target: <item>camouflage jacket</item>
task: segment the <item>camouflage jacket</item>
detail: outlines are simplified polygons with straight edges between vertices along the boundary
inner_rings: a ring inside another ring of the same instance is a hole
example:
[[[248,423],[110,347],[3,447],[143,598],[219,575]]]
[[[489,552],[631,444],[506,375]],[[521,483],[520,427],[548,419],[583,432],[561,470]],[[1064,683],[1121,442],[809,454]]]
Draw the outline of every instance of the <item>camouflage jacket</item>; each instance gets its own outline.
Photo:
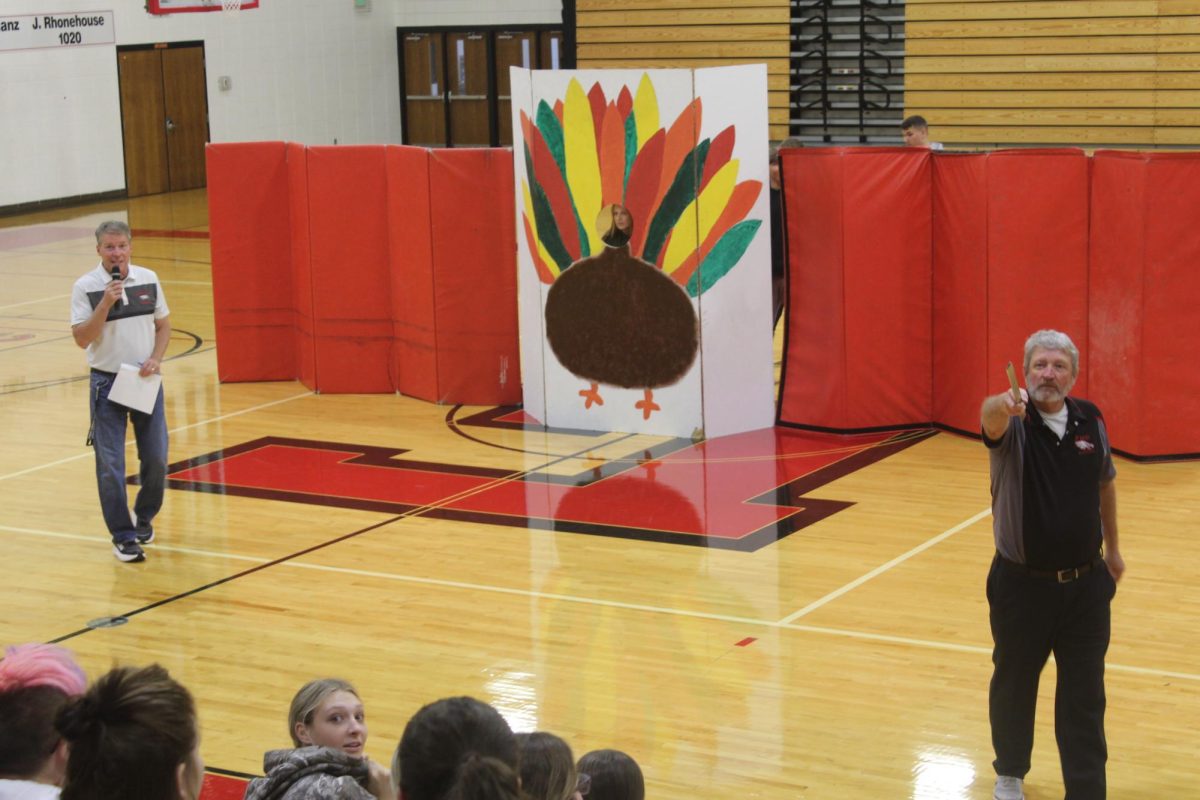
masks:
[[[331,748],[304,747],[300,748],[269,751],[264,756],[265,777],[253,779],[247,787],[243,800],[375,800],[364,787],[368,777],[367,762]]]

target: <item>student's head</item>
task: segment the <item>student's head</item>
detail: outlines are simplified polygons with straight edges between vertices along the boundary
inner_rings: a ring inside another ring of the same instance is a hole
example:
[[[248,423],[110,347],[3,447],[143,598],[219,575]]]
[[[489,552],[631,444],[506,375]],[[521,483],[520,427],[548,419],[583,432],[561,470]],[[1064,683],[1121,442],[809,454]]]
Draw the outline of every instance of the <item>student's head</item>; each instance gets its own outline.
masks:
[[[577,767],[580,775],[587,775],[590,782],[590,789],[586,800],[644,800],[645,794],[644,779],[640,768],[632,758],[623,752],[611,749],[591,751],[580,758]]]
[[[315,746],[334,748],[356,757],[362,757],[367,735],[364,707],[354,687],[346,681],[334,677],[309,681],[293,697],[288,718],[289,732],[296,747]]]
[[[60,786],[65,772],[68,749],[54,727],[55,716],[71,698],[83,693],[87,686],[84,673],[67,650],[53,645],[30,644],[9,647],[0,663],[0,779],[24,780]]]
[[[912,115],[903,120],[901,127],[905,145],[915,147],[929,147],[928,123],[921,115]]]
[[[199,734],[193,699],[187,689],[171,678],[164,668],[156,664],[143,668],[117,667],[97,680],[84,694],[70,702],[58,713],[56,727],[70,747],[62,800],[197,800],[203,778],[203,764],[199,752]]]
[[[520,773],[522,790],[530,800],[571,800],[575,793],[578,781],[574,759],[569,744],[559,737],[547,731],[516,734],[520,752]]]
[[[520,787],[518,746],[510,727],[501,715],[489,705],[470,697],[456,697],[438,700],[421,708],[406,725],[394,757],[392,775],[403,800],[518,800],[523,797]]]

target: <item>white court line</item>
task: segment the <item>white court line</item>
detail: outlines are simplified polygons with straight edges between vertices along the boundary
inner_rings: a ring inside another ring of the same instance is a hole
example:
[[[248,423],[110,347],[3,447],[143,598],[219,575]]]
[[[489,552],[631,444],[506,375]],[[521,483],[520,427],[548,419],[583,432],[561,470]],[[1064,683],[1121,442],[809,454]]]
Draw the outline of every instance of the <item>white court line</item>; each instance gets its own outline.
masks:
[[[801,624],[790,624],[762,619],[616,601],[481,584],[293,561],[283,561],[276,566],[388,580],[406,583],[564,602],[680,617],[779,629],[879,643],[986,656],[992,652],[990,647]],[[265,564],[277,559],[217,552],[159,544],[148,546],[150,551],[172,552],[211,558]],[[1110,663],[1106,663],[1105,670],[1146,676],[1172,678],[1200,682],[1200,674],[1180,672]],[[91,542],[106,541],[98,537],[0,525],[0,530],[46,537]]]
[[[21,306],[60,300],[71,297],[71,294],[62,294],[39,299],[26,301],[4,305],[0,305],[0,311]]]
[[[191,424],[169,430],[168,434],[173,434],[257,411],[304,397],[313,395],[310,390],[300,394],[262,404]],[[82,453],[37,466],[31,467],[17,472],[0,475],[0,481],[7,480],[85,458],[93,458],[91,450]],[[127,449],[136,445],[136,441],[130,441],[125,444]]]
[[[941,542],[991,514],[992,509],[988,508],[899,556],[811,603],[779,621],[779,625],[788,625],[847,593],[868,581]]]

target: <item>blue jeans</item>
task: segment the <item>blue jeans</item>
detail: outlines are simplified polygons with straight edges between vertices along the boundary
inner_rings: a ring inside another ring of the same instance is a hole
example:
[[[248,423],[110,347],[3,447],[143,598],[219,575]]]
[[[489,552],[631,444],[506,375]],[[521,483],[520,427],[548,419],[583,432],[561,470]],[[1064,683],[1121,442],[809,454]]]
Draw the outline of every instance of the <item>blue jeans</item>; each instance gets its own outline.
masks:
[[[132,410],[107,400],[114,379],[114,375],[93,370],[91,374],[90,389],[92,432],[98,490],[103,516],[114,543],[134,540],[136,534],[135,521],[131,518],[126,491],[125,458],[126,419],[132,419],[140,466],[140,487],[134,507],[137,522],[149,524],[162,506],[167,465],[168,437],[165,417],[163,393],[161,387],[152,414]]]

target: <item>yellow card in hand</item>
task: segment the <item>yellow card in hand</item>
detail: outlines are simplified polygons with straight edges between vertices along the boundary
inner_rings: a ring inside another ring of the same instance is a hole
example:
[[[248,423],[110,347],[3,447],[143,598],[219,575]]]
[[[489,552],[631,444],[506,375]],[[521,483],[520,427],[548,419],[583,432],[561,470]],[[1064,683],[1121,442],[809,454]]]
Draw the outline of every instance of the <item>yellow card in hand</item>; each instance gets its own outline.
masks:
[[[1022,402],[1019,386],[1013,364],[1010,360],[1006,367],[1006,372],[1009,380],[1011,392],[1014,402],[1018,404]]]

